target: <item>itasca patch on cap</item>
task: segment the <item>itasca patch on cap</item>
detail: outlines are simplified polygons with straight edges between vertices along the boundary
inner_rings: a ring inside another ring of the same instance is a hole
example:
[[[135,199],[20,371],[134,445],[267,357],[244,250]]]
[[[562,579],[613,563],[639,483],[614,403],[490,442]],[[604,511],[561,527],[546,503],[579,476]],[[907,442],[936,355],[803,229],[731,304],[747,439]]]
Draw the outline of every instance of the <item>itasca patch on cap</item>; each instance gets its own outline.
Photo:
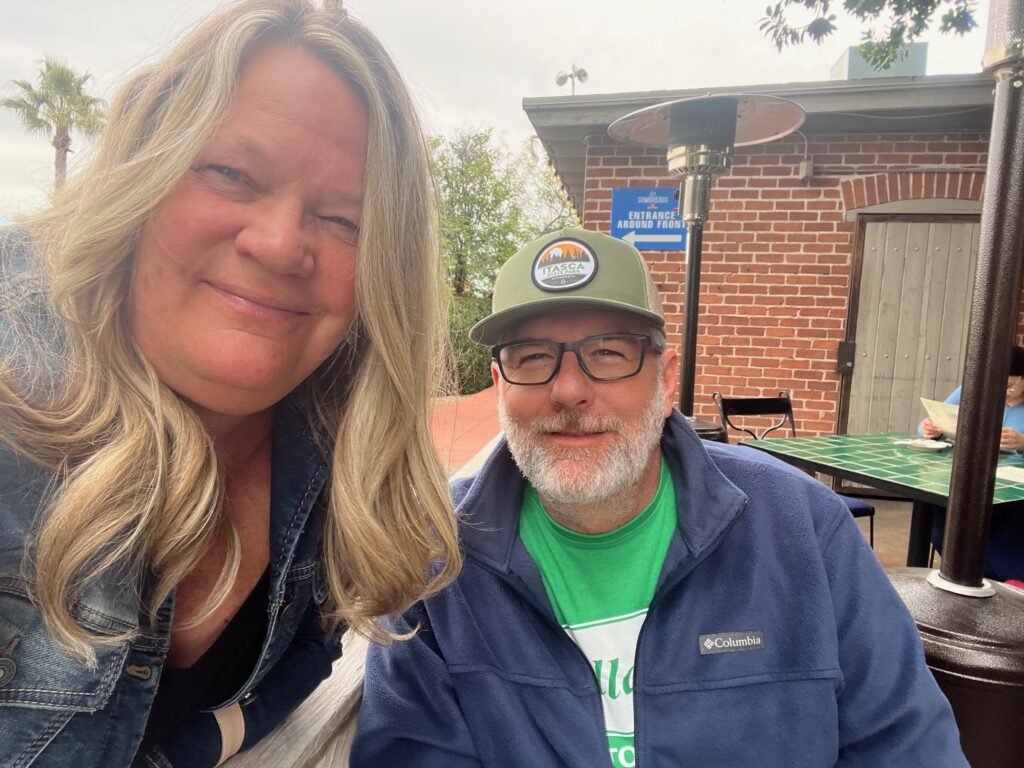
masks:
[[[533,282],[543,291],[563,291],[580,287],[590,282],[596,274],[598,265],[594,252],[583,242],[572,239],[561,239],[548,244],[537,256],[533,265]]]

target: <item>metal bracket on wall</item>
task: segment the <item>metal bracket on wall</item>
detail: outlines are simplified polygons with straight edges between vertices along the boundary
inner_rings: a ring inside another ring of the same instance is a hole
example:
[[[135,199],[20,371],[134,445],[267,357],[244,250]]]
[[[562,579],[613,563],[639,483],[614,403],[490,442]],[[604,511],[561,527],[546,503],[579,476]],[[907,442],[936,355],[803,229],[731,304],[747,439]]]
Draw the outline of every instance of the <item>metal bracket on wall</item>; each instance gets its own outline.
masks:
[[[854,366],[855,342],[851,341],[843,341],[839,343],[837,351],[836,370],[842,374],[852,374]]]

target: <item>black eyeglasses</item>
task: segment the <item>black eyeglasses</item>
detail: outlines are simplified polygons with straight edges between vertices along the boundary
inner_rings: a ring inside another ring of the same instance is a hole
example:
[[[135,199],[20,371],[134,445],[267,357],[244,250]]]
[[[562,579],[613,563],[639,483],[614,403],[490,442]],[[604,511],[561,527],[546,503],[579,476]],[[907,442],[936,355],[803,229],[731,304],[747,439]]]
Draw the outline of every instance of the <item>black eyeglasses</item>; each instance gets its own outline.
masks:
[[[632,377],[642,369],[646,353],[651,347],[651,337],[643,335],[622,333],[593,336],[574,342],[556,342],[548,340],[513,341],[492,347],[492,355],[503,378],[509,383],[519,385],[541,385],[550,382],[558,373],[564,352],[574,351],[581,369],[592,379],[598,381],[611,381]],[[651,351],[658,355],[658,350]]]

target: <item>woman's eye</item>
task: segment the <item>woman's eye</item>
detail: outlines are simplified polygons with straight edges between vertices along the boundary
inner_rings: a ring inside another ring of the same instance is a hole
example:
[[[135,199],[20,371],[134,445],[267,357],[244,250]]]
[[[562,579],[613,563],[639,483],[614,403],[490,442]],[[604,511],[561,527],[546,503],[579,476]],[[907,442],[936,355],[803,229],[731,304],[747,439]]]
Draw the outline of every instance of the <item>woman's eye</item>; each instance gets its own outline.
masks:
[[[332,226],[336,233],[347,242],[354,242],[358,239],[359,229],[358,224],[344,217],[338,216],[317,216],[321,221]]]
[[[322,216],[321,219],[325,221],[337,224],[337,225],[351,229],[358,229],[358,226],[350,220],[344,217],[340,217]]]
[[[208,164],[197,169],[199,173],[206,173],[213,174],[222,179],[232,183],[245,183],[247,180],[245,175],[240,171],[232,167],[216,164]]]

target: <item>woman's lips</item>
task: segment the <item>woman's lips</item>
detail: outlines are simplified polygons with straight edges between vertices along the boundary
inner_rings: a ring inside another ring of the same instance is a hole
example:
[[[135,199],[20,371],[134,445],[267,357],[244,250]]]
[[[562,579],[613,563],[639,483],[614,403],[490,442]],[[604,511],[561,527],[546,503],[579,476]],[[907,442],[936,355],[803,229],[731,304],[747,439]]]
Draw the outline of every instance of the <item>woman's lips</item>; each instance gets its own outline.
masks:
[[[267,320],[291,320],[309,313],[300,309],[288,300],[259,294],[250,290],[220,283],[204,281],[211,291],[235,311],[247,316]]]

